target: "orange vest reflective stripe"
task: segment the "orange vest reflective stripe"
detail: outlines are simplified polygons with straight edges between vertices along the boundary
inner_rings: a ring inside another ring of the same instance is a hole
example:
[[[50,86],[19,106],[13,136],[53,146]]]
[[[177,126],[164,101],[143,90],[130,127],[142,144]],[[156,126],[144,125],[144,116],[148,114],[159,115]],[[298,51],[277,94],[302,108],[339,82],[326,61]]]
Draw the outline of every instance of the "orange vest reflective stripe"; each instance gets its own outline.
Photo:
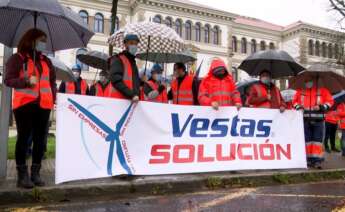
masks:
[[[310,88],[308,93],[304,88],[301,93],[301,104],[305,109],[310,108],[314,106],[322,104],[321,103],[321,91],[319,87],[316,92],[316,95],[312,95],[312,91],[315,89],[310,90]]]
[[[154,102],[167,103],[168,101],[167,97],[167,93],[165,89],[154,99],[148,99],[148,97],[144,94],[143,93],[144,97],[144,100],[147,101]],[[151,80],[147,82],[150,87],[154,90],[158,91],[159,86],[158,83],[156,83]]]
[[[184,105],[194,105],[192,88],[193,80],[193,76],[187,75],[183,80],[179,87],[178,85],[178,81],[176,79],[172,82],[171,87],[173,94],[173,104]]]
[[[322,159],[324,156],[323,143],[319,142],[307,142],[306,145],[306,150],[307,158],[313,158]]]
[[[133,89],[133,80],[132,82],[133,76],[133,72],[132,67],[130,62],[126,56],[122,54],[119,54],[118,57],[121,61],[123,65],[124,69],[123,76],[123,81],[126,86],[130,89]],[[124,95],[115,88],[112,85],[110,94],[112,98],[127,99]]]
[[[264,85],[258,83],[253,85],[252,88],[256,90],[257,94],[257,97],[267,98],[268,94],[270,94],[271,91],[267,89]],[[258,108],[271,108],[272,106],[270,101],[265,101],[260,103],[254,104],[252,104],[253,107]],[[274,86],[274,91],[278,101],[278,105],[281,105],[280,92],[278,88]]]
[[[39,81],[38,81],[34,87],[30,88],[18,89],[14,89],[13,94],[13,109],[16,109],[31,102],[33,102],[39,99],[39,104],[41,108],[46,109],[52,109],[54,105],[53,95],[50,83],[50,70],[48,65],[42,56],[39,57],[42,68],[41,76],[38,70],[35,66],[33,61],[28,55],[26,66],[27,71],[24,71],[24,64],[22,69],[20,71],[20,78],[24,79],[24,78],[28,79],[32,76],[36,76]],[[24,57],[20,54],[19,55],[24,61]]]
[[[75,86],[75,82],[66,82],[66,93],[69,94],[75,94],[76,90]],[[88,86],[86,80],[81,80],[81,95],[86,95],[87,88]]]

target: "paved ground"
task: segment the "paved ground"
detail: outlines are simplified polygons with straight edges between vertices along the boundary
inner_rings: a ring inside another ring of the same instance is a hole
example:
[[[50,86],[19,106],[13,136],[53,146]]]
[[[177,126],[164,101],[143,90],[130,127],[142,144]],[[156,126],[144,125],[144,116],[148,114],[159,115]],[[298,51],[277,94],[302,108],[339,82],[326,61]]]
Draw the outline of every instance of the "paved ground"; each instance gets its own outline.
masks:
[[[239,211],[243,212],[247,211],[264,212],[307,211],[323,212],[324,211],[345,211],[345,181],[332,181],[328,182],[293,185],[275,186],[256,188],[250,188],[210,191],[184,194],[161,196],[152,196],[115,200],[107,200],[72,202],[51,205],[19,206],[8,208],[8,210],[19,209],[17,210],[48,211],[119,211],[130,212],[134,211],[147,212],[163,211],[161,212],[179,211],[183,212],[210,211],[224,212]]]

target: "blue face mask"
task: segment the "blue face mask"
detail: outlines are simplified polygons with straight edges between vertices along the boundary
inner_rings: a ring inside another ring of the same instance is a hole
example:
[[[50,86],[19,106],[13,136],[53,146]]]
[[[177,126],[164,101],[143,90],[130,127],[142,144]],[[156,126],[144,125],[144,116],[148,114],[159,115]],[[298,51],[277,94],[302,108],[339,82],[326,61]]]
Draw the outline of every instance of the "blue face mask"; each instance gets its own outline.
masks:
[[[46,44],[47,43],[40,41],[36,41],[36,46],[35,47],[36,51],[42,52],[46,51],[46,47],[47,49]]]
[[[159,74],[157,76],[157,81],[161,82],[162,80],[162,76],[163,75]]]
[[[135,56],[138,50],[138,46],[136,45],[129,45],[128,48],[128,52],[134,56]]]

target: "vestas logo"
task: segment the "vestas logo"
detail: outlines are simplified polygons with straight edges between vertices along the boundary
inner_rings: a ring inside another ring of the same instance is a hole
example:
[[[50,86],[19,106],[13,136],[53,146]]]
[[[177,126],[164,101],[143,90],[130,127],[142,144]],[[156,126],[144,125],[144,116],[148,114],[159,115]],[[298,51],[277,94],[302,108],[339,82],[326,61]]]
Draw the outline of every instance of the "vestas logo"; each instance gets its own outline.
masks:
[[[259,121],[251,119],[239,119],[237,115],[231,119],[226,118],[222,119],[217,119],[211,120],[207,118],[194,118],[194,114],[190,114],[186,120],[181,120],[178,113],[172,113],[171,115],[173,134],[174,137],[181,137],[187,133],[191,137],[197,138],[200,137],[225,137],[229,136],[234,137],[247,137],[268,138],[271,133],[271,128],[272,120],[259,120]],[[189,132],[185,131],[189,125]]]
[[[68,100],[75,108],[79,110],[81,114],[85,116],[89,119],[108,135],[105,136],[105,142],[109,142],[110,143],[109,148],[107,164],[107,171],[108,175],[112,175],[113,171],[112,172],[114,154],[115,150],[115,145],[116,147],[116,155],[118,158],[122,167],[126,171],[128,175],[132,175],[132,173],[131,169],[127,163],[123,150],[120,139],[120,133],[128,117],[133,105],[131,103],[130,106],[129,106],[121,117],[119,121],[115,124],[115,128],[114,130],[103,122],[101,121],[99,117],[98,117],[87,109],[75,101],[69,98],[68,99]]]

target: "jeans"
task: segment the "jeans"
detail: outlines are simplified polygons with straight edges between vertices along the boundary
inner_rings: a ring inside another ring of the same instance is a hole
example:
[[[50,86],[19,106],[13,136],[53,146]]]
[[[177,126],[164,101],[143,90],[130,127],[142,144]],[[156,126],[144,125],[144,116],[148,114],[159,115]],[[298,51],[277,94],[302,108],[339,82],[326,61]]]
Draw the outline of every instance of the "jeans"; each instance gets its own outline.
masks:
[[[345,129],[342,129],[342,136],[341,141],[342,155],[345,156]]]
[[[335,149],[336,132],[337,130],[337,124],[334,124],[326,122],[326,133],[324,141],[324,144],[326,149],[329,149],[328,141],[330,141],[330,146],[332,150]]]
[[[323,121],[311,121],[305,120],[304,123],[305,141],[306,143],[311,142],[318,142],[322,144],[324,136],[324,131],[325,125]],[[318,157],[308,157],[308,154],[307,157],[307,161],[310,163],[321,162],[325,159],[324,158]]]

